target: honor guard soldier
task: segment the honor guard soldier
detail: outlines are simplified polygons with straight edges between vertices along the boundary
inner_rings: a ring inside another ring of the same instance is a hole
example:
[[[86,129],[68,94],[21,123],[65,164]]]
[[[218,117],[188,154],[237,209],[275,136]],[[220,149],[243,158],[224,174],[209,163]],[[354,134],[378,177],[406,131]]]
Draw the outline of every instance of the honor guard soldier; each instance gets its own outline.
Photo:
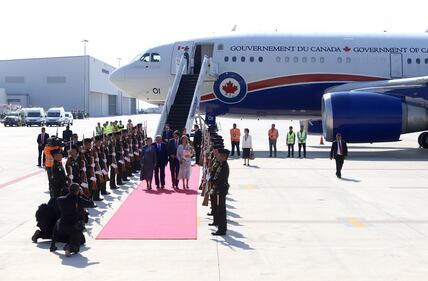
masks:
[[[78,149],[77,145],[71,145],[69,148],[68,152],[69,156],[66,163],[66,168],[69,184],[70,186],[72,182],[77,183],[80,185],[82,183],[80,173],[81,175],[81,169],[80,164],[78,160],[78,154],[77,156]]]
[[[226,195],[228,194],[229,186],[228,180],[229,176],[229,167],[227,161],[230,151],[226,149],[218,149],[217,160],[219,163],[217,167],[212,180],[213,184],[214,192],[217,196],[217,211],[214,215],[215,217],[215,221],[218,225],[218,230],[211,235],[219,235],[221,236],[226,235],[227,229],[226,204]]]
[[[64,168],[62,164],[62,159],[63,157],[61,149],[56,149],[51,151],[54,161],[52,169],[52,184],[51,197],[57,198],[62,195],[61,194],[62,190],[67,188],[67,180]]]

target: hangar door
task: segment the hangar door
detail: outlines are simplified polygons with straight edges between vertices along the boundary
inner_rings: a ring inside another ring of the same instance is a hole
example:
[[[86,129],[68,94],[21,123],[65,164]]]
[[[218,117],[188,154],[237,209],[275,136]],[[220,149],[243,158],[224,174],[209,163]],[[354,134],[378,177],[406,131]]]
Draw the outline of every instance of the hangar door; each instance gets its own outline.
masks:
[[[402,78],[403,76],[402,53],[391,53],[390,56],[390,72],[391,78]]]

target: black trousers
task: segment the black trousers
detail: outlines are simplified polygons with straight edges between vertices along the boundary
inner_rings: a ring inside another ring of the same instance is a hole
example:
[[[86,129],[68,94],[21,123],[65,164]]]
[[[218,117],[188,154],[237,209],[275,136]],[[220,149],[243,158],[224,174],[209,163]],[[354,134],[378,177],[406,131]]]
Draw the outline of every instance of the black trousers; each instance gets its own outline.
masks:
[[[165,186],[165,165],[156,165],[154,170],[155,172],[155,183],[158,188],[159,184],[161,185],[159,186]],[[160,178],[159,176],[160,173]]]
[[[269,139],[269,145],[270,157],[272,157],[272,151],[274,151],[274,155],[276,158],[277,152],[277,148],[276,143],[277,145],[277,140],[273,140]]]
[[[200,164],[200,163],[199,160],[200,162],[201,147],[200,145],[196,145],[195,148],[195,158],[196,164]]]
[[[227,230],[227,225],[226,206],[226,195],[220,194],[218,194],[217,197],[217,215],[218,216],[214,217],[214,221],[218,224],[218,232],[220,232],[225,233]]]
[[[294,157],[294,144],[288,144],[288,157],[290,157],[290,150],[291,152],[291,156]]]
[[[217,195],[218,194],[214,193],[210,195],[211,211],[212,216],[213,214],[213,224],[218,225],[217,216],[217,204],[218,206],[217,199]]]
[[[240,146],[239,148],[240,142],[238,141],[239,142],[235,141],[232,141],[231,144],[232,149],[231,154],[231,156],[233,156],[235,151],[235,146],[236,148],[238,157],[239,155],[240,157]]]
[[[110,188],[115,188],[116,186],[116,175],[115,168],[111,167],[110,168]]]
[[[49,191],[51,195],[52,198],[53,183],[52,172],[52,167],[46,167],[46,170],[48,179],[48,183]]]
[[[122,177],[123,165],[125,165],[118,162],[117,164],[118,166],[118,172],[116,174],[116,182],[118,185],[122,185],[123,184]]]
[[[44,147],[42,146],[38,146],[38,166],[42,166],[42,163],[44,167],[45,159],[45,154],[43,153]]]
[[[299,157],[301,157],[301,150],[303,147],[303,155],[306,159],[306,143],[299,143],[298,145],[298,149]]]
[[[178,178],[179,168],[179,160],[176,158],[169,160],[170,169],[173,186],[178,186],[178,182],[179,182]]]
[[[341,172],[344,162],[344,156],[340,155],[336,155],[335,159],[336,165],[336,175],[339,177],[341,177]]]

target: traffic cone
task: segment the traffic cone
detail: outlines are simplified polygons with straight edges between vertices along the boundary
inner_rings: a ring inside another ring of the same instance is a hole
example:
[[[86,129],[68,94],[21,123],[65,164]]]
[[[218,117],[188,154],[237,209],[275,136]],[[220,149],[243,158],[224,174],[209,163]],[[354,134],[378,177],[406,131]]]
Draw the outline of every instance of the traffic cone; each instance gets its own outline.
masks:
[[[321,136],[320,141],[320,145],[324,145],[323,136]]]

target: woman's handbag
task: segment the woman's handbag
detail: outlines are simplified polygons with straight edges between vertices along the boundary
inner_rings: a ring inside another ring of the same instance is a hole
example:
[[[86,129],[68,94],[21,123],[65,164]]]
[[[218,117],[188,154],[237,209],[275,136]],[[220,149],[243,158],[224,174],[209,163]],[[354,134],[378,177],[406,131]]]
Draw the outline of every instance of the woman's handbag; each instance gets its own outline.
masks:
[[[255,158],[255,154],[252,148],[250,151],[249,159],[252,160],[256,159]]]

